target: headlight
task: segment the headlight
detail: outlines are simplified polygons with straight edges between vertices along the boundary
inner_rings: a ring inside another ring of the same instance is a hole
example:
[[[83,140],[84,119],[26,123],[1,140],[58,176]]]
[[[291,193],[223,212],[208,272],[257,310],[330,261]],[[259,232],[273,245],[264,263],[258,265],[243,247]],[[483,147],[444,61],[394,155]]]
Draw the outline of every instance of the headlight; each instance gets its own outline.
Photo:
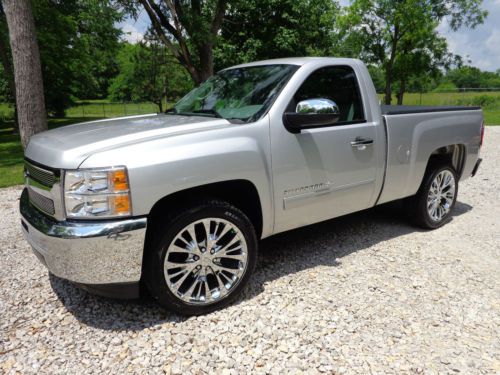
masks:
[[[125,167],[117,167],[115,168],[102,169],[72,170],[66,171],[64,175],[64,198],[67,218],[107,218],[131,215],[131,203],[127,171]]]

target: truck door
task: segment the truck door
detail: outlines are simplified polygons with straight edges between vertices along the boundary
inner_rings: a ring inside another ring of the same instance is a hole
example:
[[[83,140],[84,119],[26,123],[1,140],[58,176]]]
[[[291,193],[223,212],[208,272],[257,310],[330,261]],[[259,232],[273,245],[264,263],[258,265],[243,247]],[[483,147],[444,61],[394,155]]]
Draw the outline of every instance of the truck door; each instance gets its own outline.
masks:
[[[275,233],[328,219],[371,207],[376,199],[380,180],[377,176],[377,166],[383,155],[379,155],[377,144],[377,126],[381,126],[378,119],[369,122],[365,113],[370,109],[364,106],[357,77],[351,66],[327,66],[315,70],[308,74],[293,95],[288,95],[291,99],[286,108],[285,112],[295,112],[298,103],[308,99],[329,99],[337,104],[340,114],[339,121],[333,125],[304,130],[297,134],[287,131],[283,123],[283,114],[272,113],[270,118],[275,209]]]

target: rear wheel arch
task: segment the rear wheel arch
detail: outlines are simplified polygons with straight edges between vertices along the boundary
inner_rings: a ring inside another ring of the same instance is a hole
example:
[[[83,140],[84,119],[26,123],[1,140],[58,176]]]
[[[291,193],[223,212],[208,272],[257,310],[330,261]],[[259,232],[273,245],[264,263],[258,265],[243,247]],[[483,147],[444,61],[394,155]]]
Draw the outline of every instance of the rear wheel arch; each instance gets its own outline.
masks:
[[[451,166],[455,171],[459,179],[461,178],[465,164],[466,158],[466,146],[462,144],[451,144],[453,145],[444,146],[437,149],[432,152],[429,157],[427,163],[424,175],[429,171],[429,169],[434,167],[438,164],[447,164]],[[422,180],[423,183],[423,177]]]

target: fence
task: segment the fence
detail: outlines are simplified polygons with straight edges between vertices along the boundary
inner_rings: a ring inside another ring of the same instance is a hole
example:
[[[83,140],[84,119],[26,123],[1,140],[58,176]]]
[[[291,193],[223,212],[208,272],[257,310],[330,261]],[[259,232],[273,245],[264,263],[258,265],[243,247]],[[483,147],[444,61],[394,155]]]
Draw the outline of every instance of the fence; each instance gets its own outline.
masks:
[[[414,93],[409,92],[404,95],[403,105],[452,105],[481,106],[484,111],[487,123],[492,124],[500,124],[500,88],[460,88],[453,90],[435,90],[430,92]],[[124,103],[97,101],[81,101],[66,110],[66,118],[84,119],[91,119],[106,118],[153,113],[159,112],[159,108],[156,104],[148,103],[122,102]],[[0,103],[0,120],[8,120],[12,119],[14,111],[12,107],[4,103]],[[397,102],[396,95],[393,93],[393,103]],[[383,94],[379,94],[379,98],[383,101]]]
[[[65,117],[70,118],[92,119],[117,117],[153,113],[159,112],[159,108],[157,104],[149,103],[123,102],[108,102],[90,101],[88,102],[78,102],[74,105],[66,110]],[[0,103],[0,120],[6,121],[12,119],[14,115],[14,109],[11,105],[4,103]]]

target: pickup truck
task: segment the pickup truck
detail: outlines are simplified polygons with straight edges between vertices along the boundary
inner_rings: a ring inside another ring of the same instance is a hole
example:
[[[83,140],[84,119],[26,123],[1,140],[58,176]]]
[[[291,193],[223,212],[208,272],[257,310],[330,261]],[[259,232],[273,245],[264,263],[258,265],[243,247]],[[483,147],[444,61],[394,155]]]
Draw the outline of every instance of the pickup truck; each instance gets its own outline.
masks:
[[[25,187],[20,200],[23,233],[38,257],[51,273],[101,295],[133,298],[146,290],[163,306],[178,313],[192,315],[207,313],[231,303],[248,283],[256,264],[259,240],[286,231],[402,199],[416,225],[431,229],[438,228],[450,220],[457,196],[458,182],[475,174],[481,161],[479,157],[484,128],[482,111],[477,107],[451,107],[381,106],[367,68],[357,59],[308,57],[270,60],[240,65],[222,70],[191,91],[166,113],[101,120],[54,129],[32,137],[25,153]]]

